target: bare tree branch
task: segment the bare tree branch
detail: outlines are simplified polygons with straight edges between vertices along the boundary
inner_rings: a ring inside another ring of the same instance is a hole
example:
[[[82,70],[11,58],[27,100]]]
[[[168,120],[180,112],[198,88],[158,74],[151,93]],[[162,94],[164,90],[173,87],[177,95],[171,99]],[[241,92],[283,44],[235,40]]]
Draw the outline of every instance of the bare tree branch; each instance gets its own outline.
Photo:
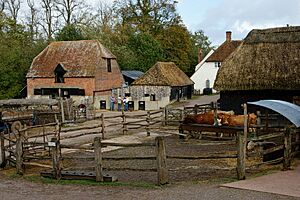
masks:
[[[18,15],[20,8],[21,1],[19,0],[6,0],[7,10],[8,8],[9,13],[15,22],[17,22]]]
[[[54,32],[53,26],[54,22],[54,0],[41,0],[42,7],[44,16],[44,23],[41,24],[42,27],[46,34],[48,40],[51,40]]]

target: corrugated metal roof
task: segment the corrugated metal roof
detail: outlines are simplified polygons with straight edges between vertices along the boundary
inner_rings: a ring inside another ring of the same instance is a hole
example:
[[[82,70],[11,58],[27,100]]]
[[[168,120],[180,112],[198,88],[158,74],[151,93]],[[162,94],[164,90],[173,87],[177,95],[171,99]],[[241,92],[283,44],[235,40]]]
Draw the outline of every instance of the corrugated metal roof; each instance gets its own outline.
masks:
[[[261,101],[253,102],[246,102],[249,104],[261,106],[272,110],[279,113],[285,117],[290,121],[297,127],[300,127],[300,107],[296,105],[285,101],[275,100],[259,100]]]
[[[123,75],[132,79],[135,80],[144,74],[145,73],[140,71],[134,70],[126,70],[122,71],[122,73]]]

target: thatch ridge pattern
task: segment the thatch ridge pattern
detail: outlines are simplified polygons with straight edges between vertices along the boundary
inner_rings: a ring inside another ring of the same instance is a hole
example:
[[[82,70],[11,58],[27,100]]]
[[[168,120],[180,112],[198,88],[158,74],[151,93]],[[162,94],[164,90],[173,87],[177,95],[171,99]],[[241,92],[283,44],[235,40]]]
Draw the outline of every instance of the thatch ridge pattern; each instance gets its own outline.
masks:
[[[147,72],[138,79],[134,81],[131,85],[143,85],[162,86],[182,86],[193,85],[194,83],[187,75],[172,62],[157,62],[154,66],[150,68]]]
[[[218,72],[214,86],[214,89],[221,91],[229,90],[266,90],[270,89],[277,90],[300,90],[300,43],[291,42],[293,43],[247,43],[247,37],[245,42],[225,60]]]
[[[290,27],[282,27],[266,29],[255,29],[251,31],[250,31],[245,40],[245,43],[249,44],[256,43],[277,43],[296,42],[300,42],[300,36],[299,38],[300,30],[300,26],[292,26]]]

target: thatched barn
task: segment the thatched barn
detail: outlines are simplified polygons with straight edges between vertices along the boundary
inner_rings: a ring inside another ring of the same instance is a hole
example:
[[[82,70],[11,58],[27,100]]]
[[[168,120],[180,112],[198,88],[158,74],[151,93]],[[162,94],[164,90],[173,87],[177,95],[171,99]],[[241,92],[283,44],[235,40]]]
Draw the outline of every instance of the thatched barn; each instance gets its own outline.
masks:
[[[192,96],[194,82],[181,70],[172,62],[157,62],[154,66],[149,69],[146,73],[132,83],[129,89],[132,102],[133,102],[135,110],[155,110],[165,106],[174,101],[178,101],[184,99],[190,99]]]
[[[290,102],[299,103],[300,91],[300,27],[283,27],[281,28],[275,28],[259,30],[255,29],[250,32],[239,47],[227,58],[218,72],[214,88],[220,91],[220,103],[221,109],[228,110],[234,110],[241,113],[241,104],[248,101],[253,101],[265,99],[273,99],[282,100]]]
[[[115,56],[97,40],[82,40],[80,41],[63,41],[50,43],[39,55],[34,58],[26,77],[27,77],[27,98],[54,98],[58,97],[71,98],[78,104],[90,104],[97,108],[109,108],[109,96],[113,93],[118,96],[118,88],[121,90],[124,80]]]

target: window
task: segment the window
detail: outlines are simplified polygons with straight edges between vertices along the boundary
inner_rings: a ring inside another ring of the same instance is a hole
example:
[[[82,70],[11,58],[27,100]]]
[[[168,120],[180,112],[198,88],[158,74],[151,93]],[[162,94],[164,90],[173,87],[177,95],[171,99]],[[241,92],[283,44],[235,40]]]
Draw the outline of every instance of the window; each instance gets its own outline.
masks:
[[[210,88],[210,80],[208,78],[205,83],[206,87],[206,88]]]
[[[215,62],[215,67],[217,68],[221,67],[221,62]]]
[[[40,89],[34,89],[34,95],[42,95],[42,90]]]
[[[107,60],[107,71],[110,72],[111,72],[111,59],[109,57]]]
[[[64,83],[64,75],[66,72],[62,66],[61,64],[58,64],[54,71],[55,77],[55,83]]]
[[[155,94],[151,94],[150,97],[150,101],[155,101]]]
[[[144,94],[144,97],[149,97],[151,95],[148,94]]]

